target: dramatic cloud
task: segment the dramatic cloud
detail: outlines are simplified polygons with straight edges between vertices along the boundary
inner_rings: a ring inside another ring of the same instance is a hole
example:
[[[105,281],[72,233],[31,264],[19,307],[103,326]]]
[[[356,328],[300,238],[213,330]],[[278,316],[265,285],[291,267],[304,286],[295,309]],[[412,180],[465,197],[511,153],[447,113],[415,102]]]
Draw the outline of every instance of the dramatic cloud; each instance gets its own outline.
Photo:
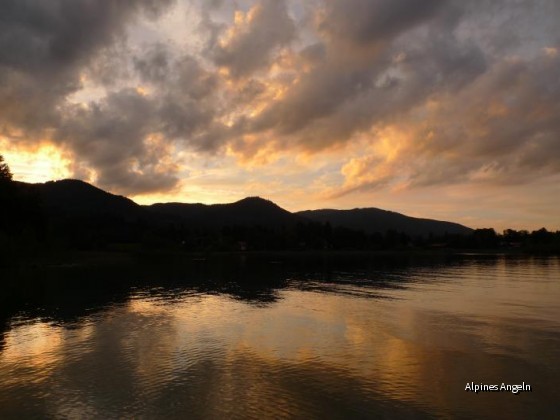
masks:
[[[377,0],[331,0],[326,2],[325,11],[320,21],[319,29],[326,32],[336,42],[343,40],[355,45],[378,43],[393,37],[432,16],[445,1],[441,0],[427,0],[420,2],[413,0],[399,0],[395,1]]]
[[[246,13],[236,11],[234,24],[228,30],[224,37],[215,48],[214,54],[216,63],[227,68],[234,77],[246,76],[269,64],[273,53],[276,49],[289,43],[295,35],[295,26],[288,14],[285,0],[261,0]]]
[[[110,48],[122,39],[126,24],[141,12],[154,19],[162,9],[170,5],[169,1],[142,0],[125,2],[114,1],[96,2],[85,0],[56,0],[47,2],[28,0],[7,0],[0,3],[0,125],[2,134],[19,142],[51,141],[70,148],[80,159],[86,159],[99,173],[102,185],[128,185],[118,181],[102,182],[114,172],[120,180],[126,181],[115,165],[105,174],[104,156],[111,156],[115,160],[123,159],[118,166],[127,165],[127,159],[139,151],[139,146],[127,144],[126,127],[131,127],[140,121],[141,113],[146,111],[146,106],[129,96],[119,102],[112,96],[104,100],[109,104],[112,120],[104,115],[105,107],[93,103],[87,116],[69,106],[67,102],[68,97],[82,88],[89,69],[102,54],[104,48]],[[75,128],[81,124],[86,124],[81,131]]]
[[[235,2],[192,0],[91,1],[87,0],[7,0],[0,2],[0,140],[15,149],[30,150],[39,145],[54,146],[70,161],[73,174],[116,192],[135,195],[183,191],[215,184],[208,177],[221,167],[220,180],[231,179],[239,185],[275,185],[285,201],[291,188],[320,199],[347,201],[352,197],[453,186],[503,189],[528,184],[546,187],[549,179],[560,176],[560,78],[560,3],[555,0],[522,1],[396,0],[242,0]],[[222,194],[232,186],[222,184]]]

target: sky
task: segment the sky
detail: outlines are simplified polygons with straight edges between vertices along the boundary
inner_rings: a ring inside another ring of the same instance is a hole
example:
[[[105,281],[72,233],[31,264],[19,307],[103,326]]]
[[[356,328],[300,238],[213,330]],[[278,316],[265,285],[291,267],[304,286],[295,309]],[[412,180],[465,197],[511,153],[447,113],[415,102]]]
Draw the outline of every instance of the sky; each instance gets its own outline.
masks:
[[[127,196],[140,203],[175,202],[226,203],[250,196],[264,197],[291,211],[322,208],[378,207],[410,215],[458,222],[474,228],[560,229],[560,4],[557,0],[129,0],[1,0],[0,5],[0,148],[16,179],[33,183],[65,178],[82,179],[108,191]]]

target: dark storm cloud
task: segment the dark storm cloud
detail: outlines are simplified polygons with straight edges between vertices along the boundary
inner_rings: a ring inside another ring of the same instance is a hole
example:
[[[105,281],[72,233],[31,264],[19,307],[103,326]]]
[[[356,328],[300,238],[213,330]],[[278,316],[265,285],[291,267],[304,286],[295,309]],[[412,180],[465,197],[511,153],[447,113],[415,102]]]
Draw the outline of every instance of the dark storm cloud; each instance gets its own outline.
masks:
[[[153,18],[170,5],[172,1],[139,0],[127,1],[54,0],[50,1],[6,0],[0,3],[0,112],[0,126],[5,136],[15,132],[20,133],[18,142],[39,141],[49,138],[76,154],[76,159],[86,163],[98,173],[100,186],[117,186],[121,190],[138,192],[172,186],[176,181],[175,176],[154,171],[156,156],[149,156],[150,151],[143,144],[147,131],[147,123],[153,121],[151,114],[156,106],[129,92],[121,92],[110,95],[103,101],[84,109],[66,104],[67,96],[81,89],[83,73],[98,78],[94,82],[105,85],[117,77],[116,71],[122,62],[109,51],[123,36],[127,24],[140,13]],[[141,169],[133,171],[134,164]]]
[[[521,184],[534,181],[541,177],[560,173],[559,155],[560,151],[560,125],[557,116],[560,111],[560,84],[556,76],[560,70],[560,55],[553,52],[549,55],[544,53],[530,62],[517,58],[503,59],[464,85],[452,95],[436,90],[430,97],[434,101],[432,110],[422,107],[417,108],[415,117],[408,114],[395,120],[404,137],[393,140],[400,151],[389,160],[374,153],[349,164],[345,186],[335,196],[387,186],[396,179],[405,179],[410,187],[476,182],[503,185]]]
[[[517,183],[560,171],[558,162],[560,130],[559,41],[560,2],[549,0],[535,2],[470,0],[316,0],[306,9],[285,0],[243,1],[243,17],[229,23],[236,4],[220,1],[188,3],[198,15],[197,39],[191,51],[168,40],[163,20],[154,25],[141,26],[144,19],[157,18],[173,1],[5,0],[0,3],[0,134],[20,143],[50,140],[75,155],[77,165],[96,172],[99,185],[124,193],[160,191],[174,187],[182,167],[174,150],[190,150],[210,156],[226,151],[245,158],[281,151],[314,153],[335,148],[351,150],[358,138],[368,137],[363,159],[342,155],[347,192],[383,187],[406,176],[409,185],[427,185],[474,180]],[[386,128],[402,131],[390,159],[377,153],[374,146]],[[132,46],[126,36],[128,27],[139,24],[147,38]],[[300,16],[304,9],[313,16]]]
[[[559,110],[558,68],[560,31],[553,23],[553,16],[560,17],[560,8],[556,2],[544,1],[538,7],[516,2],[429,2],[424,9],[424,2],[398,1],[327,1],[319,20],[319,34],[324,34],[324,53],[313,54],[312,69],[301,76],[297,84],[291,86],[281,100],[272,104],[248,125],[250,131],[258,133],[271,132],[284,139],[276,142],[279,147],[298,147],[312,152],[349,142],[360,132],[368,132],[373,145],[376,140],[376,130],[389,126],[399,127],[406,131],[407,142],[396,144],[400,151],[392,164],[373,154],[363,161],[348,192],[381,187],[407,175],[409,186],[476,181],[500,183],[517,183],[560,172],[557,159],[560,140],[560,128],[555,117]],[[518,28],[524,28],[526,40],[514,35]],[[365,175],[376,172],[381,165],[384,169],[378,177]],[[510,43],[504,42],[504,34],[512,35]],[[310,52],[303,50],[300,55],[306,59]],[[478,22],[485,22],[489,26],[478,28]],[[540,22],[546,31],[541,31],[535,22]]]
[[[166,47],[162,44],[156,44],[144,51],[142,55],[133,58],[134,66],[142,81],[155,84],[162,85],[170,73],[172,57]]]
[[[158,12],[171,4],[172,0],[132,0],[125,2],[120,1],[58,0],[41,1],[37,0],[3,0],[0,4],[0,65],[6,68],[19,71],[39,77],[44,76],[53,77],[61,71],[67,76],[67,71],[73,70],[75,66],[87,63],[98,48],[111,43],[122,34],[126,21],[140,10],[155,17]]]
[[[398,34],[414,27],[424,21],[433,19],[442,1],[427,1],[425,7],[418,7],[418,3],[407,0],[391,1],[327,1],[325,13],[319,25],[319,29],[329,33],[325,44],[316,44],[303,50],[301,56],[313,58],[315,63],[313,70],[302,76],[299,83],[290,90],[283,100],[270,106],[254,123],[254,129],[258,131],[274,128],[284,135],[293,135],[295,140],[299,137],[303,146],[313,149],[319,149],[331,146],[333,142],[343,142],[349,139],[352,133],[372,125],[381,113],[390,114],[393,108],[387,106],[388,102],[396,102],[404,107],[411,105],[392,99],[402,87],[394,83],[394,89],[387,91],[387,84],[378,85],[383,72],[391,65],[391,44]],[[361,105],[357,112],[347,112],[357,104]],[[363,44],[372,43],[372,48]],[[369,107],[362,108],[368,102]],[[347,42],[341,43],[341,38]],[[404,15],[399,19],[405,9]]]
[[[215,63],[228,69],[234,77],[240,77],[248,75],[270,63],[273,53],[276,49],[289,43],[295,36],[295,25],[288,13],[285,0],[260,0],[254,7],[249,14],[246,22],[238,24],[234,29],[230,39],[223,45],[217,44],[214,50]]]
[[[133,90],[126,89],[110,94],[103,102],[91,104],[88,108],[77,107],[67,111],[58,133],[59,138],[72,148],[79,158],[98,172],[98,184],[108,188],[115,188],[125,193],[138,193],[170,188],[177,182],[172,173],[158,169],[158,163],[164,150],[159,149],[162,145],[156,143],[150,144],[144,141],[151,134],[152,126],[158,124],[156,104]]]
[[[392,1],[382,0],[327,0],[325,14],[319,25],[319,30],[325,31],[329,36],[338,41],[342,39],[355,44],[365,44],[375,42],[384,42],[389,38],[393,37],[430,17],[444,4],[446,0],[396,0]]]
[[[411,144],[411,152],[443,165],[442,158],[451,149],[454,153],[445,159],[447,170],[444,174],[419,169],[412,176],[416,183],[427,184],[449,182],[451,178],[463,181],[477,176],[501,183],[515,183],[531,181],[540,176],[560,172],[560,164],[557,157],[560,153],[560,123],[557,117],[560,111],[560,83],[557,76],[560,71],[560,55],[549,56],[543,55],[529,62],[518,59],[509,59],[497,64],[467,90],[459,94],[435,120],[427,119],[432,128],[429,138],[419,138],[417,142]]]
[[[165,158],[171,158],[173,145],[189,138],[190,145],[201,149],[212,148],[210,144],[196,144],[197,140],[213,121],[215,104],[210,96],[216,87],[216,78],[201,68],[196,60],[189,56],[171,59],[163,47],[155,46],[146,56],[135,61],[140,75],[156,92],[152,94],[128,88],[110,93],[102,100],[92,102],[85,106],[73,106],[65,110],[58,134],[65,144],[69,144],[82,160],[99,172],[98,183],[108,188],[115,188],[124,193],[135,194],[165,190],[174,186],[178,180],[175,174],[179,167],[170,161],[165,162]]]

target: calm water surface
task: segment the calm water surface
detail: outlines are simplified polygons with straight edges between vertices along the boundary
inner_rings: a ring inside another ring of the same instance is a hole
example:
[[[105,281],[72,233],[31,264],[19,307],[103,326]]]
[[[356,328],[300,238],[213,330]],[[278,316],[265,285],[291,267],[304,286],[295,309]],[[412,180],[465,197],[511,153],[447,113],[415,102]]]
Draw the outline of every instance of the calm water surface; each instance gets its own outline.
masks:
[[[353,258],[339,261],[320,257],[293,261],[277,257],[237,258],[221,261],[199,259],[140,267],[101,269],[70,267],[7,274],[9,299],[5,298],[0,327],[0,418],[377,418],[381,417],[448,418],[556,418],[560,417],[560,260],[556,258],[467,256],[444,261]],[[466,392],[465,387],[469,384],[530,384],[532,392]]]

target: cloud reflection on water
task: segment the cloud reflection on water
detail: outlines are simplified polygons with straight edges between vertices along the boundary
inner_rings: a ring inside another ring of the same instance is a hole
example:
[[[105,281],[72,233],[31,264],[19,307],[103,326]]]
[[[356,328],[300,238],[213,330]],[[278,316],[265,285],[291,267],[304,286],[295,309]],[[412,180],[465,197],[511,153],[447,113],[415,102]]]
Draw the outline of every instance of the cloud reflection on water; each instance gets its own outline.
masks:
[[[559,259],[549,259],[546,265],[528,259],[522,264],[497,259],[486,261],[477,260],[436,267],[408,267],[390,270],[394,278],[415,279],[396,288],[372,289],[373,295],[384,295],[388,300],[337,292],[337,287],[305,290],[297,280],[274,292],[277,299],[260,306],[232,295],[200,290],[187,284],[182,291],[174,287],[137,287],[124,302],[108,302],[103,310],[69,323],[32,319],[12,323],[4,334],[4,348],[0,354],[0,379],[0,404],[0,412],[9,415],[120,417],[124,416],[170,416],[188,413],[203,418],[241,415],[307,417],[389,414],[413,416],[490,415],[498,410],[505,416],[544,414],[557,404],[552,386],[558,373],[557,363],[560,345],[557,303],[560,293],[556,279],[560,271]],[[532,383],[538,393],[515,396],[465,393],[464,386],[469,381],[489,383]],[[368,291],[372,285],[354,286]]]

